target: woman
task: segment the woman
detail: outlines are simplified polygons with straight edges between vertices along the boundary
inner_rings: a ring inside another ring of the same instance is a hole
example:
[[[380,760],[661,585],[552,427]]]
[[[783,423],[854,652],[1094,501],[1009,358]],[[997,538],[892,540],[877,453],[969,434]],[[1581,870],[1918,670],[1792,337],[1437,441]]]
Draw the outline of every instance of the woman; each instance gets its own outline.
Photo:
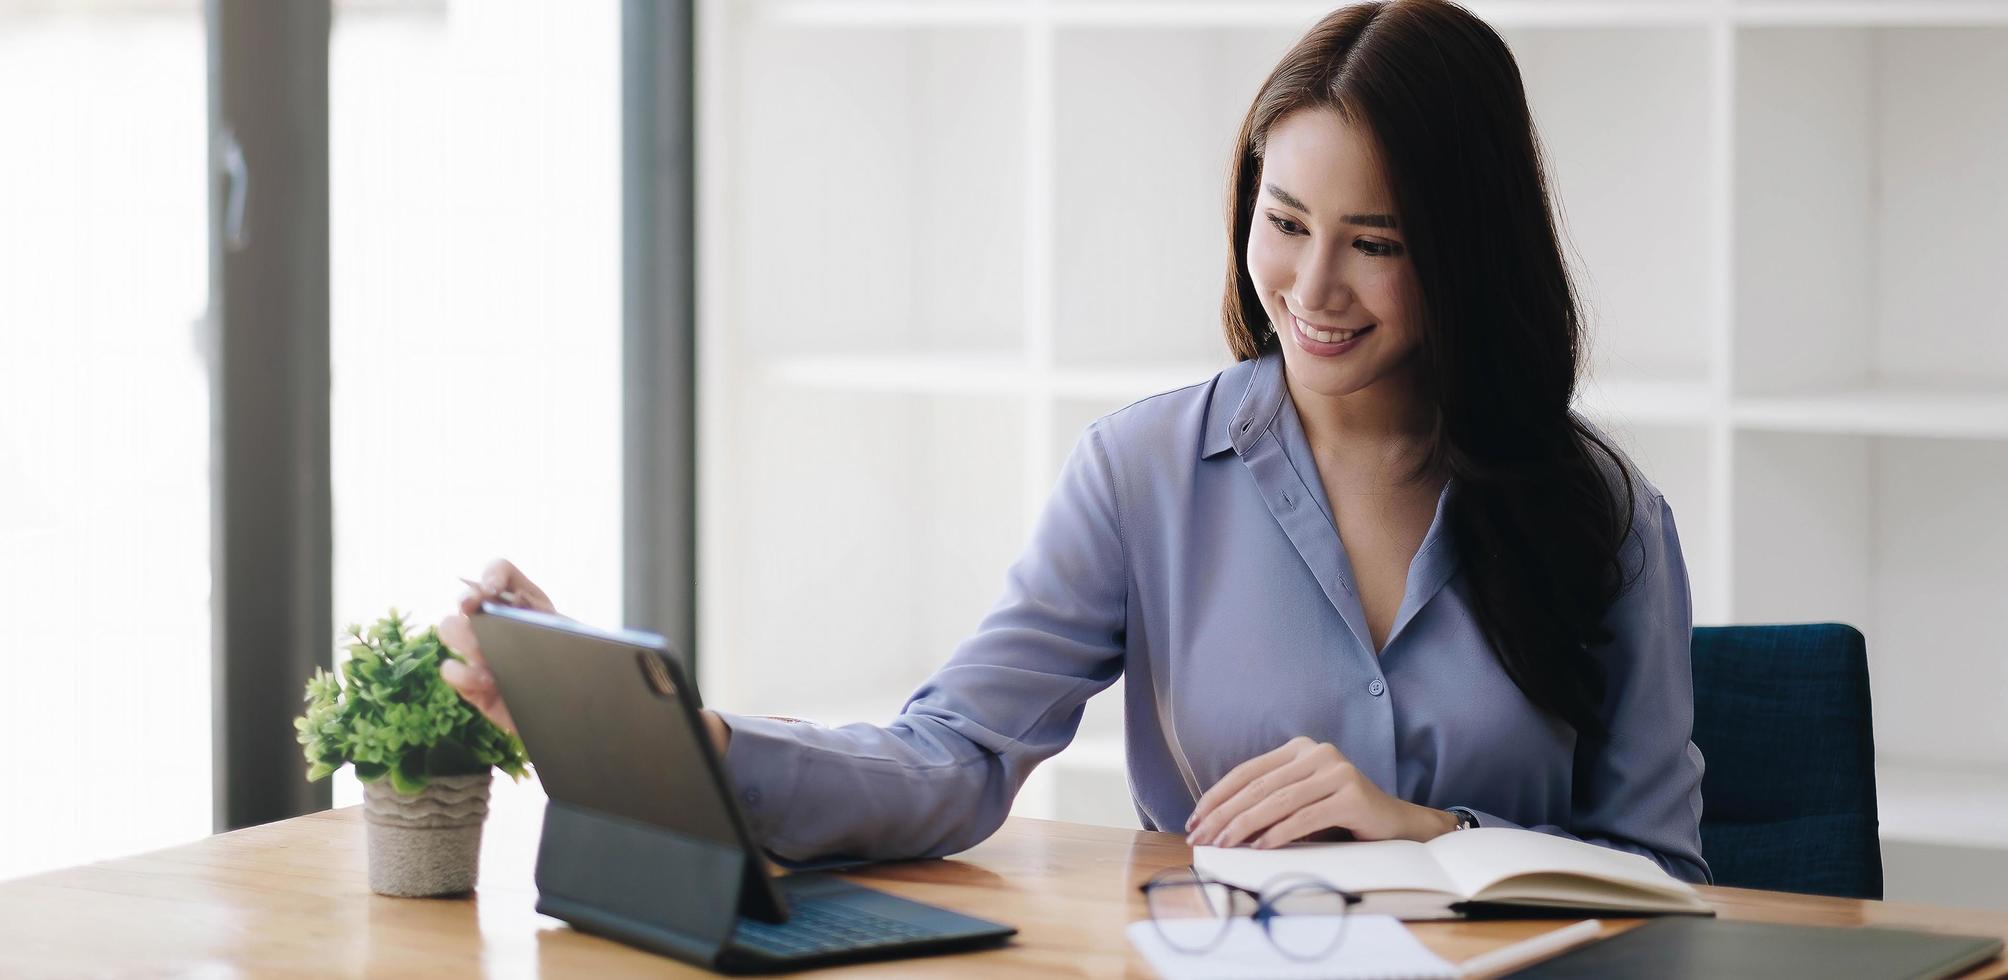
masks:
[[[1324,19],[1289,51],[1262,87],[1242,127],[1229,187],[1232,241],[1222,321],[1237,363],[1206,382],[1145,399],[1097,421],[1083,434],[998,603],[889,726],[820,726],[712,711],[706,717],[752,820],[773,851],[786,858],[936,856],[968,848],[995,831],[1029,771],[1069,743],[1088,698],[1125,676],[1129,782],[1145,828],[1184,830],[1194,843],[1267,847],[1319,835],[1426,840],[1467,825],[1523,827],[1643,854],[1684,880],[1708,880],[1699,840],[1701,757],[1691,743],[1690,598],[1676,528],[1664,497],[1570,408],[1582,348],[1581,321],[1559,247],[1522,83],[1508,49],[1488,26],[1445,0],[1396,0],[1345,7]],[[449,664],[449,681],[492,716],[508,721],[462,614],[440,628],[472,666]],[[500,562],[462,609],[509,589],[548,610],[542,591]]]

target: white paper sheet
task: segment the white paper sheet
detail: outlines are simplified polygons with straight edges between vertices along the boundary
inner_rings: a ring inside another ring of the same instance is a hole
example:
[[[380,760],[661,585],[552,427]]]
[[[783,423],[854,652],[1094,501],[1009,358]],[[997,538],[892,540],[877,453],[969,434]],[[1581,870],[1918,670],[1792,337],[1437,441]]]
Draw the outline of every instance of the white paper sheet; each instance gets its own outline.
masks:
[[[1327,956],[1312,962],[1295,961],[1279,951],[1251,918],[1236,919],[1218,946],[1205,954],[1186,954],[1166,944],[1150,920],[1134,922],[1126,930],[1130,941],[1164,980],[1243,980],[1257,977],[1272,980],[1379,980],[1383,978],[1457,978],[1457,968],[1422,945],[1399,921],[1389,916],[1350,915],[1342,943]],[[1168,928],[1193,928],[1208,936],[1218,925],[1204,920],[1184,921],[1166,922]],[[1272,921],[1272,928],[1292,928],[1292,920],[1309,918],[1284,916]],[[1303,926],[1317,928],[1316,923],[1298,922]]]

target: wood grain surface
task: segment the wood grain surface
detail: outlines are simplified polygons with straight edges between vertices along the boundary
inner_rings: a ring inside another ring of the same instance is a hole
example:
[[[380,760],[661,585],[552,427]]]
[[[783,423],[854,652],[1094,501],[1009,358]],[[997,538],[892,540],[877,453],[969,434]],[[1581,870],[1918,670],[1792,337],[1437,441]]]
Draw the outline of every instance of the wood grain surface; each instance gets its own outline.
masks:
[[[338,809],[215,836],[178,847],[0,883],[0,976],[341,976],[644,977],[705,974],[674,961],[579,932],[534,911],[532,872],[544,798],[532,781],[516,787],[501,779],[484,839],[480,884],[474,896],[455,899],[398,899],[373,895],[367,886],[364,827],[359,806]],[[1008,947],[976,953],[844,967],[821,972],[883,976],[1151,976],[1124,938],[1124,927],[1146,915],[1136,886],[1162,867],[1188,863],[1190,852],[1177,835],[1014,818],[986,843],[951,859],[881,865],[851,876],[876,888],[1015,925],[1021,932]],[[1702,890],[1724,918],[1845,926],[1880,925],[2008,937],[2008,914],[1711,887]],[[1410,928],[1429,946],[1453,962],[1559,926],[1560,922],[1414,922]],[[1978,978],[2008,975],[1998,959],[1970,973]],[[1631,928],[1636,920],[1608,920],[1606,934]]]

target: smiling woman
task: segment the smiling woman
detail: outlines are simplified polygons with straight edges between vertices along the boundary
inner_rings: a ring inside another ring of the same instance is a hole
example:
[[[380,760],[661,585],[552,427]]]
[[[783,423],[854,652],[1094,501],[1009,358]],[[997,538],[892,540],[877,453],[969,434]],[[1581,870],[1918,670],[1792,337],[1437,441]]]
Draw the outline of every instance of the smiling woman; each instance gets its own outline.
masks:
[[[990,611],[887,725],[822,726],[741,713],[711,712],[712,732],[756,830],[781,857],[907,857],[955,853],[995,831],[1033,768],[1068,746],[1090,697],[1123,679],[1129,789],[1146,829],[1187,829],[1195,842],[1268,846],[1325,834],[1425,840],[1472,824],[1533,829],[1643,854],[1682,878],[1706,879],[1698,833],[1701,761],[1690,742],[1689,589],[1678,534],[1663,496],[1569,408],[1583,340],[1518,71],[1504,43],[1482,22],[1443,0],[1394,0],[1346,7],[1313,26],[1260,84],[1242,125],[1232,176],[1223,328],[1235,363],[1208,380],[1137,401],[1085,428]],[[458,616],[441,631],[472,663],[450,679],[494,717],[508,717]],[[475,597],[544,593],[504,562],[486,576]]]
[[[1244,124],[1232,183],[1235,244],[1223,318],[1229,345],[1242,360],[1277,347],[1287,363],[1292,396],[1314,448],[1328,445],[1343,464],[1351,446],[1408,464],[1397,481],[1425,499],[1452,477],[1464,491],[1446,501],[1446,516],[1462,553],[1477,618],[1505,668],[1531,700],[1581,730],[1597,731],[1601,681],[1590,648],[1612,638],[1601,622],[1625,582],[1617,557],[1635,501],[1631,477],[1612,447],[1571,411],[1584,339],[1574,291],[1559,246],[1540,155],[1517,66],[1496,33],[1454,4],[1422,2],[1348,7],[1316,26],[1273,72]],[[1399,602],[1402,567],[1388,569],[1385,604]],[[1317,328],[1322,324],[1359,331],[1347,338]]]

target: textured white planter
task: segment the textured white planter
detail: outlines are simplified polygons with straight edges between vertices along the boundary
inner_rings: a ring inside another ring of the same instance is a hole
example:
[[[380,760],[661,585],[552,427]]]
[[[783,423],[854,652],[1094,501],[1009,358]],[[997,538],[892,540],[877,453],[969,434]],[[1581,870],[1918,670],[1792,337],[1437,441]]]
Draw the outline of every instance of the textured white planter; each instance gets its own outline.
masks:
[[[364,784],[369,877],[372,890],[385,896],[416,897],[464,894],[473,888],[477,879],[482,826],[486,818],[493,770],[482,774],[432,778],[424,790],[414,795],[397,794],[387,778]]]

